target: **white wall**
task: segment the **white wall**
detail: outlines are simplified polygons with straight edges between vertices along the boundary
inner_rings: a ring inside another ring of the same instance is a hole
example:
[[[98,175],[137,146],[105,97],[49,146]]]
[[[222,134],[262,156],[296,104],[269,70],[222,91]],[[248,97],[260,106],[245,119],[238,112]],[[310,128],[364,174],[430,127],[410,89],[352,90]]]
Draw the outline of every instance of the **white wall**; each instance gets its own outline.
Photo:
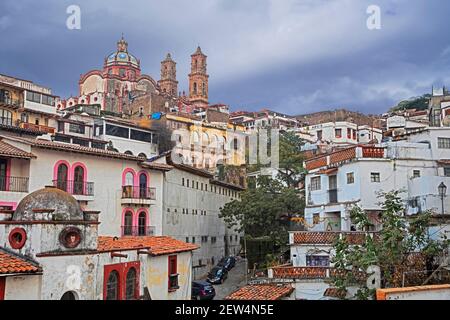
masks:
[[[195,251],[193,256],[194,276],[197,278],[205,275],[213,265],[212,257],[215,265],[225,254],[225,241],[224,237],[227,237],[227,243],[229,250],[229,254],[234,255],[238,254],[240,247],[240,236],[242,235],[234,230],[229,230],[226,226],[223,220],[219,218],[220,208],[234,198],[227,195],[223,195],[218,193],[222,187],[210,184],[209,178],[197,175],[174,168],[174,169],[167,173],[164,182],[163,234],[185,241],[187,237],[190,243],[195,236],[195,243],[202,247]],[[209,241],[201,243],[201,236],[207,236]],[[196,268],[199,264],[200,258],[205,266],[200,268]],[[212,244],[211,237],[216,237],[216,242]],[[206,215],[201,215],[202,210],[206,210]],[[192,181],[195,181],[195,188],[192,188]],[[197,214],[193,214],[191,210],[197,210]],[[202,182],[204,190],[200,190]],[[187,209],[187,213],[183,213],[183,209]],[[208,191],[204,191],[207,184]],[[184,186],[181,184],[184,177]],[[197,190],[196,185],[197,181],[199,185]],[[213,191],[212,193],[210,187],[213,186]],[[189,179],[189,187],[186,186]],[[216,194],[214,188],[218,189]],[[233,238],[230,243],[230,236]]]

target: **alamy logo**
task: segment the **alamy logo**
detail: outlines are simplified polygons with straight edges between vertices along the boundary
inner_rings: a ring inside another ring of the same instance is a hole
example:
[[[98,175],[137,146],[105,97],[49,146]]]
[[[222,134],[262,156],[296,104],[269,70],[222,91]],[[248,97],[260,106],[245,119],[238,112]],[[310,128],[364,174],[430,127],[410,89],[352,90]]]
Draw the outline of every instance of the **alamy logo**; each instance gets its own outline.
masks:
[[[367,13],[369,16],[367,20],[367,28],[370,30],[380,30],[381,28],[381,9],[379,6],[375,5],[370,5],[367,9]]]
[[[69,30],[77,30],[81,29],[81,10],[79,6],[77,5],[71,5],[67,7],[66,12],[69,15],[66,21],[66,25]]]

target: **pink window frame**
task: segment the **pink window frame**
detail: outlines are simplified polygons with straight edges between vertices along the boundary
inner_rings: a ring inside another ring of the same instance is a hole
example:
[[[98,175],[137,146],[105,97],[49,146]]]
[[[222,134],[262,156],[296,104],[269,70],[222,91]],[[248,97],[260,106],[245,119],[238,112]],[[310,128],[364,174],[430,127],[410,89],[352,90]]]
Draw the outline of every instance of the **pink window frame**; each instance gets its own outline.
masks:
[[[56,162],[54,166],[53,176],[53,180],[57,180],[58,178],[58,169],[61,164],[65,164],[66,165],[68,169],[67,174],[67,180],[70,181],[71,179],[71,166],[69,162],[65,160],[60,160]]]
[[[146,222],[145,226],[148,227],[150,225],[149,221],[150,219],[148,210],[145,208],[140,208],[136,213],[134,222],[133,222],[136,227],[139,227],[139,217],[140,213],[144,212],[146,217]]]
[[[9,186],[10,188],[9,182],[10,184],[11,167],[11,159],[9,158],[7,159],[6,160],[6,169],[5,186],[5,191],[9,191]]]
[[[87,168],[85,164],[81,162],[77,162],[73,164],[70,171],[71,171],[71,177],[73,177],[73,182],[72,179],[68,179],[74,183],[75,183],[74,179],[75,175],[75,169],[78,167],[82,167],[83,169],[83,194],[86,194],[86,189],[87,183],[86,185],[87,179]],[[74,190],[74,188],[71,189]]]

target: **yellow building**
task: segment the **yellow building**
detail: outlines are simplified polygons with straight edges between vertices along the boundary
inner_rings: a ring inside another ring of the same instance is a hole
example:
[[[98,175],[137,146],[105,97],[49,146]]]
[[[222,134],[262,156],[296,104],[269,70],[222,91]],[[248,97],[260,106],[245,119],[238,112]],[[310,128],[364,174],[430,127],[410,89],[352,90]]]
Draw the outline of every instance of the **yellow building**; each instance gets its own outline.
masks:
[[[0,125],[4,128],[19,128],[34,132],[47,133],[54,133],[56,123],[54,119],[56,117],[55,96],[53,96],[50,89],[34,84],[33,82],[3,75],[0,75]]]
[[[220,164],[232,166],[240,166],[245,165],[245,127],[226,123],[220,124],[213,124],[205,122],[195,115],[170,113],[165,115],[166,126],[178,136],[176,149],[183,159],[183,163],[191,165],[197,168],[202,168],[208,170],[213,170]]]

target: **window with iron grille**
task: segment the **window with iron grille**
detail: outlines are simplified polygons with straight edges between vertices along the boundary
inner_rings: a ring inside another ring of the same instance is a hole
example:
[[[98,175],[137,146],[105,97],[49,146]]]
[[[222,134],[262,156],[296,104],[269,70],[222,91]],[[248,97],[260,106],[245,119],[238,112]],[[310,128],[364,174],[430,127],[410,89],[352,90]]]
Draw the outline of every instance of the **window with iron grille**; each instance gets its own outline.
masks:
[[[413,170],[413,178],[418,178],[422,175],[421,174],[420,170]]]
[[[450,167],[444,167],[444,174],[446,177],[450,177]]]
[[[446,138],[440,137],[438,139],[438,148],[441,149],[450,149],[450,138]]]
[[[306,265],[309,266],[316,267],[314,266],[323,267],[329,267],[330,263],[330,260],[328,256],[312,255],[307,255],[306,258]]]
[[[321,190],[321,177],[314,177],[312,178],[311,179],[311,191]]]
[[[106,296],[106,300],[118,300],[120,299],[119,294],[119,274],[118,272],[114,270],[109,275],[107,282]]]
[[[136,269],[134,268],[130,268],[127,273],[126,280],[126,300],[133,300],[137,298],[137,284]]]
[[[354,174],[352,171],[351,173],[347,173],[347,184],[353,184],[354,182]]]
[[[169,291],[173,291],[178,289],[179,287],[178,282],[177,263],[177,256],[175,255],[173,256],[169,256],[168,259],[169,266],[168,267],[168,287]]]
[[[380,173],[374,172],[372,172],[371,175],[371,182],[379,183],[380,181]]]

